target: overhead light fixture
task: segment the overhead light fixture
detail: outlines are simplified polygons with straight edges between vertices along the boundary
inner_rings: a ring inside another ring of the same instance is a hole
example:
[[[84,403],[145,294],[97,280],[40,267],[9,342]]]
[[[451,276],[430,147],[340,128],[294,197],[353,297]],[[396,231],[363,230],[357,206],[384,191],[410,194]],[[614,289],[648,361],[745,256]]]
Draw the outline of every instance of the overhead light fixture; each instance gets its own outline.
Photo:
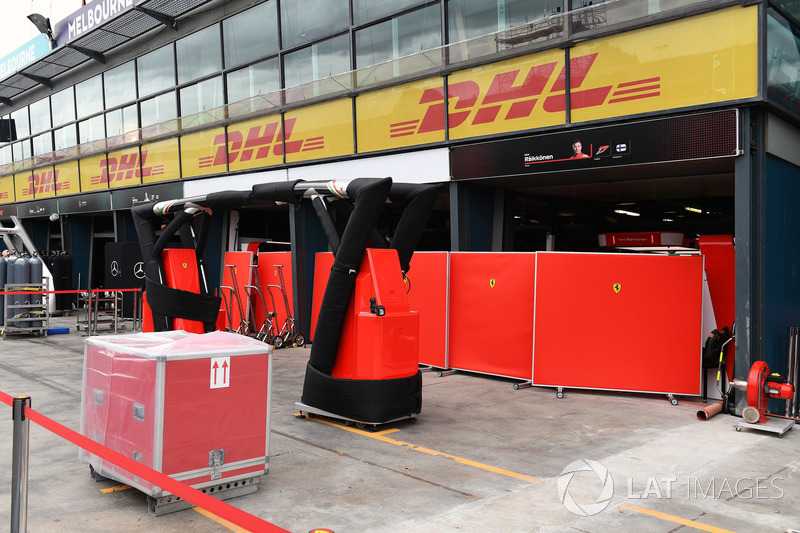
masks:
[[[662,221],[665,222],[674,222],[674,219],[668,218],[663,218]]]
[[[618,214],[622,214],[624,215],[637,217],[641,215],[638,213],[621,209],[615,209],[614,212]]]
[[[51,50],[55,48],[56,44],[49,18],[37,13],[34,13],[27,16],[27,17],[42,34],[46,35],[50,44]]]
[[[701,209],[693,207],[688,207],[683,208],[687,211],[695,213],[702,214],[703,212]]]

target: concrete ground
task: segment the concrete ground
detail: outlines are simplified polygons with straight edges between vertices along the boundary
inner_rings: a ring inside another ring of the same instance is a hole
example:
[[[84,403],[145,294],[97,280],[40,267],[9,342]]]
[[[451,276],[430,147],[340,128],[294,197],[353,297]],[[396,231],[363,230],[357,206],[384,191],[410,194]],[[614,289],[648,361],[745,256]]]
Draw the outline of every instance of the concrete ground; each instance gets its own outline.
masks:
[[[296,417],[309,350],[301,347],[275,351],[270,470],[256,493],[228,500],[232,505],[290,531],[301,533],[324,527],[335,532],[536,532],[691,531],[784,532],[800,525],[800,429],[782,436],[748,429],[733,431],[738,418],[722,414],[702,423],[696,419],[698,398],[682,398],[676,407],[660,396],[566,390],[562,400],[550,388],[513,389],[511,380],[460,373],[439,377],[433,371],[423,374],[423,409],[417,420],[394,423],[373,432],[326,421]],[[93,482],[74,445],[41,427],[31,424],[27,530],[31,532],[220,532],[241,530],[194,508],[158,517],[149,514],[145,495],[113,481]],[[53,318],[50,327],[69,326],[70,334],[43,336],[9,336],[0,342],[0,390],[11,395],[31,395],[34,410],[74,430],[79,430],[84,333],[75,330],[75,316]],[[7,414],[0,417],[0,530],[10,523],[12,430],[11,408],[0,406]]]

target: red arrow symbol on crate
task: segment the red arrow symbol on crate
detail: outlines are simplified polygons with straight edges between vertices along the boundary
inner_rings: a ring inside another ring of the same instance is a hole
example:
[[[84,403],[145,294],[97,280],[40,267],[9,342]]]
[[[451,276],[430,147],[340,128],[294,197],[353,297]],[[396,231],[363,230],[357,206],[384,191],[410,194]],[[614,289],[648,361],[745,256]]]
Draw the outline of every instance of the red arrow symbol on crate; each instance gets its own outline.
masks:
[[[217,362],[215,361],[212,366],[212,368],[214,372],[214,384],[218,383],[217,382],[217,371],[219,368],[219,366]]]
[[[223,373],[223,383],[226,383],[227,381],[227,371],[228,365],[227,361],[224,361],[222,365]]]

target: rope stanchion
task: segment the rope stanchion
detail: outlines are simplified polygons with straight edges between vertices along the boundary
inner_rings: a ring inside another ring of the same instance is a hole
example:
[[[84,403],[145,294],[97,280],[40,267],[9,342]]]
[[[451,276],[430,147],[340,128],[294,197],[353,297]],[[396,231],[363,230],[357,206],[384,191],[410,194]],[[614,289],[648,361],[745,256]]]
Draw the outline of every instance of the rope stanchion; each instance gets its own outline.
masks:
[[[24,413],[29,419],[45,429],[89,452],[108,461],[125,470],[162,488],[178,497],[206,510],[216,516],[252,532],[276,533],[280,532],[289,533],[288,531],[189,486],[100,444],[50,419],[28,407]],[[13,397],[0,390],[0,402],[13,405]]]

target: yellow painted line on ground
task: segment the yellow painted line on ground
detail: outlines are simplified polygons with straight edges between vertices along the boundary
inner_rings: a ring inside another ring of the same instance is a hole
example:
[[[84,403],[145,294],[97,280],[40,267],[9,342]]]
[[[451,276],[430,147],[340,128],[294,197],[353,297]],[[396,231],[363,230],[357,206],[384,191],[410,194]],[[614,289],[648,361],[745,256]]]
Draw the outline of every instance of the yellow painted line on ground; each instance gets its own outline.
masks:
[[[636,506],[623,502],[618,505],[619,511],[628,510],[636,511],[643,514],[679,524],[710,533],[734,533],[732,531],[705,524],[656,511]]]
[[[227,528],[237,533],[249,533],[249,530],[245,529],[234,524],[224,519],[217,516],[202,508],[198,507],[193,507],[194,510],[210,519]]]
[[[113,487],[102,489],[101,490],[102,493],[106,494],[125,490],[131,489],[132,487],[128,485],[119,485]]]
[[[434,456],[439,456],[451,459],[459,463],[506,476],[534,483],[538,483],[540,480],[534,477],[525,475],[489,465],[466,459],[442,452],[440,452],[387,437],[386,434],[391,433],[398,432],[398,429],[391,429],[379,432],[371,432],[343,425],[316,417],[308,417],[312,420],[358,434],[388,443],[400,446],[405,446],[410,449]]]

